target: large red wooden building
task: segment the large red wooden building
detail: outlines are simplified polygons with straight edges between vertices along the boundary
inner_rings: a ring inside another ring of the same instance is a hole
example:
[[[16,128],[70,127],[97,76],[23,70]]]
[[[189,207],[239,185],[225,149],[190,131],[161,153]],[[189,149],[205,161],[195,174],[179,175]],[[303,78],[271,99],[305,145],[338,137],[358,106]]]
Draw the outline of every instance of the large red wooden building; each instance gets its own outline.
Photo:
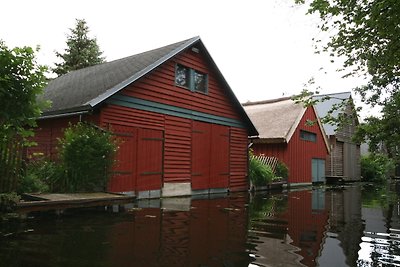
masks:
[[[50,82],[44,93],[44,99],[52,101],[52,107],[44,112],[40,120],[35,139],[38,145],[34,150],[55,158],[57,140],[69,122],[88,121],[114,132],[121,141],[113,176],[108,186],[108,191],[130,193],[142,198],[244,190],[248,190],[247,169],[247,137],[257,135],[257,131],[240,104],[199,37],[196,37],[139,54],[68,73]]]
[[[254,139],[252,147],[256,155],[263,155],[276,157],[288,166],[289,170],[288,185],[310,184],[313,182],[325,182],[325,160],[329,152],[329,146],[322,126],[318,118],[314,107],[305,107],[301,104],[297,104],[289,98],[284,98],[255,102],[250,102],[243,104],[244,108],[259,132],[259,139]]]

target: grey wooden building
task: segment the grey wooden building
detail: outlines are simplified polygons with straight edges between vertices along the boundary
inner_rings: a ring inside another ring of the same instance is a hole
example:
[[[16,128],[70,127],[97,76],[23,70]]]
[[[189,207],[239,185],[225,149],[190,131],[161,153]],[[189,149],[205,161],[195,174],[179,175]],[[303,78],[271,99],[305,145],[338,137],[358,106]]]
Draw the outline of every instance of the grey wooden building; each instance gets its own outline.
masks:
[[[355,132],[356,128],[359,123],[351,93],[352,92],[341,92],[343,93],[338,93],[316,96],[317,99],[326,98],[326,100],[316,104],[316,109],[319,117],[325,117],[332,108],[336,106],[339,106],[337,110],[332,113],[333,117],[345,116],[347,118],[345,124],[341,127],[331,124],[324,124],[323,126],[329,141],[331,152],[327,157],[326,162],[326,176],[327,180],[331,179],[336,180],[342,180],[346,182],[361,180],[360,159],[360,144],[353,142],[352,137]]]

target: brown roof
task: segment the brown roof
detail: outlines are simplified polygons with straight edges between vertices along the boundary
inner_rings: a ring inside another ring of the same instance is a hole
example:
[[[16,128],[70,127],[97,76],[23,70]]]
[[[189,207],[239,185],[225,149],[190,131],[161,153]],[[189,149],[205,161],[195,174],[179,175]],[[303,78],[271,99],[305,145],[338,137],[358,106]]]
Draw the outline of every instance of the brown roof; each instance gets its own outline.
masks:
[[[267,142],[288,142],[293,134],[306,110],[306,108],[301,104],[296,104],[291,98],[287,97],[278,99],[254,102],[248,102],[243,104],[244,109],[252,121],[259,133],[259,138]]]

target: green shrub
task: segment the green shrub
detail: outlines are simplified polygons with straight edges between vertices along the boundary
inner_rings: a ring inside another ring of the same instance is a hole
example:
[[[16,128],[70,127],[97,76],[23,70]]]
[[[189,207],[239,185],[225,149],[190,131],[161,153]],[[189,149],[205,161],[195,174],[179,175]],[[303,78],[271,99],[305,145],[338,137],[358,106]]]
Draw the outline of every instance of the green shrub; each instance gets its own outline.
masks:
[[[117,145],[112,136],[112,133],[103,130],[95,126],[85,123],[79,123],[66,129],[64,133],[64,138],[60,140],[60,145],[59,150],[61,162],[65,171],[65,175],[58,184],[62,191],[72,192],[97,191],[103,191],[107,184],[114,157],[117,147]]]
[[[13,210],[19,201],[21,197],[14,192],[11,193],[1,193],[0,196],[0,212],[9,212]]]
[[[264,165],[261,161],[257,159],[252,156],[250,156],[249,169],[249,177],[251,182],[256,186],[263,186],[273,181],[273,180],[275,176],[270,166]]]
[[[289,178],[288,177],[289,171],[288,167],[283,163],[284,162],[278,161],[278,163],[276,167],[275,175],[278,177],[285,179]]]
[[[21,178],[19,182],[19,186],[17,192],[22,193],[43,193],[51,191],[54,191],[54,185],[57,184],[63,175],[63,170],[60,164],[42,158],[33,160],[27,164],[25,175]]]
[[[377,182],[385,180],[394,169],[394,162],[386,156],[382,154],[370,154],[372,155],[362,156],[361,159],[361,175],[364,181],[372,181]]]

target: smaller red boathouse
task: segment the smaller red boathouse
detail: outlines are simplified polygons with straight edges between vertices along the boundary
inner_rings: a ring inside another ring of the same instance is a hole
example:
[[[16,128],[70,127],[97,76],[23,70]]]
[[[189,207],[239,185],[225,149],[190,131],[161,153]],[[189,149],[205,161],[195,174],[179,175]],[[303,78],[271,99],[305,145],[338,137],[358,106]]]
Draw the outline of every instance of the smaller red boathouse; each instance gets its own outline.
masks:
[[[329,152],[329,148],[325,133],[313,107],[305,107],[301,104],[297,104],[288,97],[278,99],[255,102],[250,102],[243,104],[244,108],[259,132],[259,139],[254,139],[252,147],[256,155],[274,156],[287,165],[289,169],[288,185],[303,184],[310,184],[313,182],[325,182],[325,160]]]

